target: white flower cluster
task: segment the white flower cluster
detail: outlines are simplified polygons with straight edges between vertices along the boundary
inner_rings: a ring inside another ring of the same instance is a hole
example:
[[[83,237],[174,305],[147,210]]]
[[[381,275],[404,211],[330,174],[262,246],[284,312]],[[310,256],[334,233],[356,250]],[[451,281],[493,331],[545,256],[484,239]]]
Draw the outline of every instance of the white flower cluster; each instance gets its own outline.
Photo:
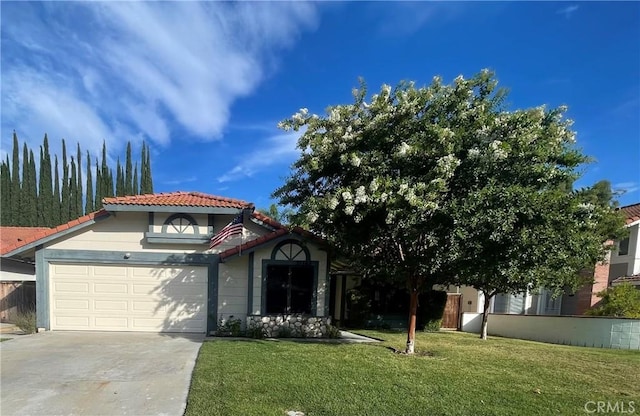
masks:
[[[356,190],[356,196],[354,202],[357,206],[357,204],[365,203],[367,202],[369,198],[366,194],[365,187],[363,186],[359,186]]]
[[[308,213],[307,214],[307,218],[310,223],[315,223],[318,219],[319,217],[317,213],[312,211]]]
[[[437,160],[437,164],[438,168],[444,175],[449,176],[453,175],[454,171],[460,165],[460,160],[452,154],[447,155]]]
[[[355,167],[359,167],[361,164],[361,159],[355,154],[351,154],[350,161],[351,164]]]
[[[410,151],[411,147],[410,145],[403,141],[399,147],[397,154],[400,156],[404,156]]]
[[[502,143],[500,140],[495,140],[491,142],[489,146],[493,153],[496,159],[500,160],[505,159],[508,155],[507,151],[503,148]]]

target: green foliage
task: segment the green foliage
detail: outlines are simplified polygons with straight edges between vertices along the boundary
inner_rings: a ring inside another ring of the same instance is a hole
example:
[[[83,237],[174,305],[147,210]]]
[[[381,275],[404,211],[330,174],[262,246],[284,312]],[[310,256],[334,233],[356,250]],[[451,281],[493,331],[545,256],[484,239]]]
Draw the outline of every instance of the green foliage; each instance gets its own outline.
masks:
[[[548,109],[544,106],[507,112],[503,104],[507,95],[490,71],[485,70],[468,80],[460,76],[447,86],[437,77],[426,87],[418,88],[412,83],[401,83],[394,89],[385,85],[367,101],[366,85],[354,91],[354,103],[329,107],[326,116],[314,115],[303,109],[278,125],[285,130],[305,129],[297,144],[301,154],[285,184],[274,192],[280,203],[298,209],[292,220],[296,223],[307,222],[312,230],[328,238],[338,253],[348,259],[368,278],[375,276],[418,291],[437,283],[469,285],[483,291],[490,297],[497,293],[512,293],[543,286],[555,291],[566,287],[575,288],[582,284],[578,271],[604,258],[607,248],[602,245],[607,236],[619,233],[622,223],[610,203],[591,203],[591,199],[607,199],[602,186],[591,192],[570,190],[570,185],[579,177],[580,167],[591,160],[576,147],[572,121],[564,118],[566,107]]]
[[[216,332],[216,336],[231,336],[236,337],[242,335],[242,330],[241,328],[242,324],[242,320],[238,318],[234,318],[232,315],[227,318],[219,317],[218,324]]]
[[[43,144],[40,149],[40,168],[38,198],[38,224],[50,227],[57,225],[53,221],[53,194],[52,171],[51,158],[49,150],[48,139],[47,134],[44,134]]]
[[[442,323],[442,319],[433,319],[426,321],[424,328],[425,333],[426,332],[437,332],[440,330]]]
[[[126,150],[125,172],[124,183],[124,195],[134,195],[136,192],[132,189],[134,189],[133,184],[132,161],[131,148],[131,144],[132,143],[128,142]]]
[[[587,311],[587,315],[600,316],[623,317],[640,319],[640,290],[636,289],[633,285],[626,283],[624,284],[610,287],[598,293],[597,296],[601,298],[601,304],[595,308]]]
[[[103,162],[100,166],[96,158],[95,194],[94,195],[93,169],[89,152],[86,156],[86,189],[83,185],[82,151],[78,142],[77,153],[68,164],[66,142],[62,139],[62,181],[60,177],[58,156],[54,154],[55,166],[52,170],[48,139],[46,133],[39,149],[40,162],[39,175],[36,175],[36,165],[32,150],[24,142],[21,171],[19,155],[20,143],[14,130],[13,139],[13,163],[9,162],[9,155],[0,165],[0,224],[7,226],[44,226],[51,227],[61,224],[102,207],[102,197],[113,195],[113,181],[112,172],[106,164],[107,156],[105,142],[102,150]],[[124,195],[125,179],[124,167],[116,171],[124,178],[119,180],[120,194]],[[131,180],[131,185],[138,193],[137,164]],[[145,144],[145,164],[150,164],[148,149]],[[127,147],[130,154],[130,142]],[[148,168],[146,174],[151,174]]]
[[[258,339],[262,339],[266,336],[264,331],[262,327],[256,326],[250,326],[246,332],[246,335],[251,338]]]
[[[340,330],[337,326],[332,325],[328,324],[326,327],[326,331],[325,336],[328,338],[333,339],[337,339],[341,337]]]
[[[91,159],[89,152],[87,150],[86,165],[86,170],[87,174],[86,185],[85,209],[85,213],[92,213],[95,209],[94,200],[92,172]]]
[[[371,315],[371,297],[369,292],[361,288],[357,287],[347,291],[346,296],[346,301],[349,312],[349,325],[352,327],[363,327]]]
[[[446,291],[434,290],[428,290],[420,296],[420,309],[421,311],[418,317],[418,328],[422,327],[426,330],[437,326],[437,330],[439,330],[442,320],[447,299],[447,295]]]
[[[290,208],[284,207],[280,207],[276,204],[271,204],[268,209],[261,208],[257,209],[257,211],[283,224],[289,223],[289,219],[293,212]]]
[[[18,313],[14,320],[14,324],[24,332],[27,334],[31,334],[36,332],[37,328],[36,317],[36,311],[33,309],[31,309],[26,311]]]
[[[51,222],[56,225],[61,224],[61,200],[60,181],[59,174],[58,159],[56,154],[55,159],[54,174],[54,187],[52,205],[52,215]]]

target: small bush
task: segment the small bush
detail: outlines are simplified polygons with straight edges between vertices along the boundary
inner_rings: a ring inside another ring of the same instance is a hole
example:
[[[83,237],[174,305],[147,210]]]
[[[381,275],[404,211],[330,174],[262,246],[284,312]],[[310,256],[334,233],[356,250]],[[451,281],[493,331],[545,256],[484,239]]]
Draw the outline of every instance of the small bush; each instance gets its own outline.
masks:
[[[29,311],[22,312],[17,314],[14,324],[24,332],[27,334],[31,334],[36,332],[37,328],[36,317],[36,310],[27,310]]]
[[[640,290],[636,289],[633,285],[626,283],[621,285],[610,287],[605,290],[598,293],[597,296],[602,298],[601,305],[586,312],[586,314],[594,316],[605,316],[635,318],[640,318]]]
[[[216,333],[217,336],[231,336],[236,337],[242,335],[241,327],[242,323],[241,319],[234,319],[233,314],[226,319],[220,318],[218,322],[218,327]]]
[[[426,332],[437,332],[441,329],[442,319],[435,319],[429,321],[425,323],[424,330]]]
[[[326,337],[328,338],[335,339],[340,338],[340,329],[336,326],[328,324],[326,327]]]
[[[251,338],[257,339],[261,339],[265,338],[265,334],[263,328],[262,328],[258,326],[251,326],[247,331],[247,336]]]

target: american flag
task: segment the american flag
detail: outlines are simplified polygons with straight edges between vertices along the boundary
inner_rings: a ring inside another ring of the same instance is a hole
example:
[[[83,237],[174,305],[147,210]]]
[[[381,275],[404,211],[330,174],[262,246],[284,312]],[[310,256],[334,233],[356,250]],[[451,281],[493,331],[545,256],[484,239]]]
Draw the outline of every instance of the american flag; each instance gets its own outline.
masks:
[[[211,238],[209,247],[210,249],[220,244],[229,237],[238,235],[242,235],[243,229],[243,213],[240,213],[237,217]]]

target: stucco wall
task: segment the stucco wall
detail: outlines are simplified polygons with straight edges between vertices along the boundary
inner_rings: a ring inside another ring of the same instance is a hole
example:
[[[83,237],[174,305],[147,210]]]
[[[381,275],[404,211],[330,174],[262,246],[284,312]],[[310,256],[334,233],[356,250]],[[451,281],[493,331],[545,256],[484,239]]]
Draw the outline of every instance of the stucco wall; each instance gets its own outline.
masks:
[[[629,240],[628,253],[624,255],[618,255],[618,250],[617,248],[612,251],[610,262],[612,267],[622,263],[627,265],[626,271],[619,276],[625,275],[629,276],[640,273],[640,223],[629,227]]]
[[[200,252],[209,247],[205,244],[194,245],[150,244],[146,242],[145,234],[148,230],[148,214],[143,212],[119,212],[88,227],[67,235],[52,243],[46,244],[45,248],[73,250],[132,251],[164,252],[187,253]]]
[[[228,319],[232,314],[234,318],[241,318],[243,323],[246,319],[247,311],[248,255],[233,258],[226,262],[219,265],[218,288],[218,318]]]
[[[512,338],[524,339],[558,344],[594,347],[640,350],[640,320],[636,319],[597,317],[543,316],[529,315],[514,315],[490,314],[488,318],[488,334]],[[464,313],[462,320],[462,330],[466,332],[480,333],[481,314]]]

